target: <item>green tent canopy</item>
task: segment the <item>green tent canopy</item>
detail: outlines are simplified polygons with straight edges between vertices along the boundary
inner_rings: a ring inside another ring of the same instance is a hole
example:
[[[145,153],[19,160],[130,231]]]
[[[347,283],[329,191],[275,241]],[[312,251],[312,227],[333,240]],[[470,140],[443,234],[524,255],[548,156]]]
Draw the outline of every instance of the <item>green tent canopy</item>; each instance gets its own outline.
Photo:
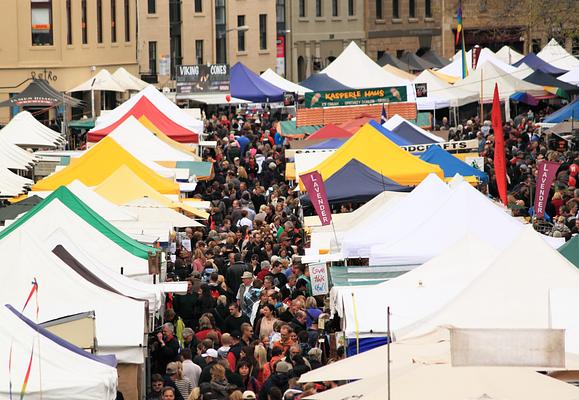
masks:
[[[575,235],[567,242],[557,250],[569,261],[579,268],[579,235]]]

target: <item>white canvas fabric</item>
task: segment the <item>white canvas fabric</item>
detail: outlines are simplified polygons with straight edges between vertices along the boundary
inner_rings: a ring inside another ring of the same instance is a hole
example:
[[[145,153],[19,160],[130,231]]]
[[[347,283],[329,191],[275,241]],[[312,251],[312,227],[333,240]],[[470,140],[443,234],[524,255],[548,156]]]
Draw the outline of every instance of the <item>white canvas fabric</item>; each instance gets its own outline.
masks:
[[[267,81],[277,87],[287,92],[293,93],[297,93],[299,95],[303,95],[308,92],[313,91],[309,89],[294,83],[286,79],[279,75],[274,71],[269,68],[259,76]]]
[[[540,238],[538,233],[531,229],[524,229],[471,284],[443,308],[426,319],[406,328],[394,332],[398,338],[408,337],[427,332],[436,326],[448,324],[459,328],[494,329],[531,329],[576,328],[576,311],[569,308],[555,308],[559,303],[551,304],[551,291],[557,289],[569,289],[571,294],[579,292],[579,270]],[[566,343],[566,352],[579,354],[579,348],[573,346],[576,342]],[[558,313],[555,327],[552,315],[556,309]],[[495,236],[501,229],[497,226]]]
[[[384,240],[379,244],[372,246],[370,252],[370,265],[420,265],[451,247],[456,238],[471,233],[483,238],[499,250],[505,249],[527,227],[494,204],[486,197],[466,182],[457,185],[438,207],[425,214],[421,214],[421,220],[409,230],[405,230],[399,235],[394,236],[390,241]],[[554,238],[541,236],[547,241],[556,248],[565,242]]]
[[[376,244],[393,242],[398,238],[411,231],[440,206],[450,195],[450,190],[447,185],[434,174],[430,174],[426,179],[401,201],[385,210],[378,208],[373,212],[373,217],[368,219],[345,232],[341,244],[341,251],[346,258],[363,257],[369,257],[371,247]]]
[[[117,372],[115,368],[79,354],[46,336],[40,334],[6,306],[2,305],[0,309],[0,318],[2,322],[0,329],[0,363],[4,366],[3,371],[0,375],[0,398],[9,399],[11,391],[13,398],[19,398],[31,355],[34,346],[33,361],[24,398],[61,399],[65,398],[83,400],[112,400],[116,399],[117,379]],[[22,305],[13,304],[14,309],[20,309]],[[23,292],[28,292],[30,288],[22,288]],[[8,368],[10,355],[12,367]],[[34,322],[34,318],[29,318]]]
[[[141,97],[145,97],[163,113],[175,122],[199,134],[203,133],[203,123],[201,120],[194,118],[182,110],[174,103],[152,85],[148,85],[147,87],[136,94],[113,110],[97,118],[96,124],[94,129],[97,130],[103,129],[113,124],[125,115],[138,101]]]
[[[23,193],[33,184],[32,180],[19,176],[0,164],[0,197],[13,197]]]
[[[381,311],[390,307],[391,312],[390,323],[393,331],[412,325],[439,310],[455,297],[481,273],[496,258],[497,252],[490,244],[478,237],[469,234],[459,240],[441,254],[422,265],[402,275],[380,284],[369,286],[354,286],[332,287],[331,292],[331,310],[343,319],[345,335],[352,337],[356,334],[387,334],[387,314]]]
[[[422,98],[417,98],[417,104],[421,105],[421,101],[427,103],[432,99],[438,102],[438,99],[444,99],[448,101],[450,106],[455,107],[478,101],[479,97],[478,93],[470,92],[454,86],[443,80],[434,74],[429,70],[424,70],[414,81],[414,83],[427,83],[428,96],[423,101]]]
[[[126,89],[105,69],[101,69],[98,73],[86,81],[67,91],[70,92],[89,91],[93,90],[98,91],[107,91],[124,92]]]
[[[415,95],[410,81],[390,73],[384,70],[361,50],[356,43],[352,41],[333,62],[320,72],[351,88],[370,88],[390,86],[407,86],[408,101],[415,101]]]
[[[567,83],[568,83],[579,86],[579,66],[562,75],[557,78],[558,79]]]
[[[414,130],[427,137],[434,141],[439,143],[444,142],[444,139],[436,135],[421,128],[415,124],[409,121],[397,114],[388,119],[382,126],[387,129],[393,130],[401,124],[405,123],[411,126]]]
[[[33,166],[38,161],[37,157],[33,154],[10,142],[0,135],[0,164],[7,168],[21,170],[26,170]]]
[[[24,231],[41,242],[47,241],[54,232],[60,229],[64,230],[69,237],[73,239],[75,243],[116,273],[120,273],[122,267],[125,275],[131,277],[148,276],[148,261],[133,255],[112,241],[73,212],[65,205],[57,199],[55,199],[23,224],[15,231]],[[61,221],[66,221],[65,225]]]
[[[310,151],[296,152],[294,159],[296,181],[299,181],[299,176],[304,173],[312,169],[322,163],[326,159],[332,155],[336,150],[325,150],[323,151]]]
[[[509,73],[513,72],[516,68],[511,66],[497,57],[489,48],[483,48],[480,53],[477,65],[477,69],[487,63],[490,63],[502,70]],[[455,54],[452,62],[439,70],[442,73],[455,77],[462,77],[462,62],[461,53],[460,51]],[[474,72],[472,65],[472,50],[469,50],[466,55],[467,65],[469,76]]]
[[[75,180],[66,186],[67,188],[82,201],[107,221],[137,221],[137,216],[130,213],[130,212],[104,198],[95,192],[78,180]]]
[[[43,148],[54,148],[65,142],[60,134],[50,129],[34,118],[34,116],[27,111],[22,111],[12,118],[6,126],[0,130],[0,137],[4,139],[8,142],[22,147]]]
[[[3,304],[12,303],[22,308],[31,289],[31,284],[35,279],[38,283],[38,300],[39,308],[38,321],[43,322],[87,311],[95,311],[96,334],[99,354],[115,354],[119,362],[140,364],[144,362],[143,352],[145,325],[145,303],[122,296],[100,288],[84,279],[43,246],[34,237],[20,228],[0,241],[0,264],[11,266],[9,276],[0,283],[0,299]],[[36,321],[36,306],[28,306],[23,314],[31,319]]]
[[[567,70],[571,70],[575,68],[579,67],[579,60],[575,57],[567,52],[555,39],[551,39],[548,43],[537,55],[539,57],[550,64],[558,68]]]
[[[141,160],[154,161],[197,161],[191,153],[186,153],[175,148],[158,138],[135,118],[131,115],[113,131],[108,136],[116,141],[122,147],[135,157]]]
[[[468,77],[457,81],[454,85],[464,90],[480,94],[481,84],[481,75],[482,73],[483,101],[492,101],[495,84],[498,85],[500,99],[505,100],[517,92],[526,91],[543,91],[543,87],[522,80],[515,77],[512,72],[504,71],[492,63],[487,62],[479,66],[476,70],[471,72]],[[518,71],[515,68],[513,72]]]
[[[130,73],[124,68],[120,66],[112,75],[116,82],[118,82],[122,88],[126,90],[130,90],[139,91],[144,89],[150,84],[136,77]]]
[[[524,58],[524,55],[512,49],[508,46],[504,45],[499,51],[495,53],[495,55],[498,59],[507,64],[511,65],[519,61],[523,58]]]

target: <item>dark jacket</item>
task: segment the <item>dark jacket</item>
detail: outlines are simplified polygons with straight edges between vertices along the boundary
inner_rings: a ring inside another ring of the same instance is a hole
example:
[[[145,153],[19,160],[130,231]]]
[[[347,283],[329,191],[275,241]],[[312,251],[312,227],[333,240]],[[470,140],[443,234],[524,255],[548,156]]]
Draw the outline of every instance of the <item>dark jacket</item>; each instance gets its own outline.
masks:
[[[229,288],[230,292],[236,295],[240,286],[242,281],[241,277],[242,277],[243,273],[247,271],[247,267],[245,263],[240,261],[236,262],[227,269],[225,279],[228,288]]]
[[[268,400],[268,393],[271,387],[275,386],[279,388],[283,394],[288,388],[289,375],[285,373],[274,373],[268,378],[261,389],[259,396],[259,400]]]

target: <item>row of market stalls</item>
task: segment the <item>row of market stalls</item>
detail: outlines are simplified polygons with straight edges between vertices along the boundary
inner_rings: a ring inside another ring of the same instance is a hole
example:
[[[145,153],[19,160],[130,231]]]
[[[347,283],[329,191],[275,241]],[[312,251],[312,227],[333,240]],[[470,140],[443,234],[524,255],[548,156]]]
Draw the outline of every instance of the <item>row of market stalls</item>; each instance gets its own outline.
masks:
[[[48,398],[51,393],[82,399],[115,399],[118,387],[128,399],[144,396],[145,363],[149,333],[164,306],[165,292],[185,293],[187,284],[162,282],[171,242],[179,228],[200,226],[208,216],[203,202],[186,198],[198,181],[212,177],[212,164],[200,161],[196,148],[202,126],[186,112],[181,110],[152,87],[147,87],[118,108],[102,116],[88,135],[92,143],[86,151],[51,150],[63,144],[59,134],[41,126],[29,113],[22,112],[0,132],[1,140],[11,140],[15,156],[0,158],[17,161],[16,154],[30,156],[21,160],[24,168],[45,157],[57,159],[59,164],[53,173],[35,183],[30,181],[28,195],[12,198],[23,191],[0,193],[13,204],[0,208],[0,265],[11,265],[11,273],[0,286],[2,303],[11,305],[0,311],[5,322],[0,329],[1,361],[7,365],[11,353],[13,360],[10,373],[0,375],[0,397],[12,395]]]

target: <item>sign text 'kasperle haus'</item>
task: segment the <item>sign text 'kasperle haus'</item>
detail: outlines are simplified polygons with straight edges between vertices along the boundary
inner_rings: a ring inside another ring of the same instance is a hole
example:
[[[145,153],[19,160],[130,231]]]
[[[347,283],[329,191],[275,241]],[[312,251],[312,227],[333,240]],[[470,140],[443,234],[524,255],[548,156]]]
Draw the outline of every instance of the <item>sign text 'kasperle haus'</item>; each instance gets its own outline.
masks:
[[[407,101],[407,90],[405,86],[398,86],[396,87],[389,87],[347,90],[327,91],[310,92],[305,94],[304,104],[306,108],[313,108],[363,105],[396,102],[403,102]]]

